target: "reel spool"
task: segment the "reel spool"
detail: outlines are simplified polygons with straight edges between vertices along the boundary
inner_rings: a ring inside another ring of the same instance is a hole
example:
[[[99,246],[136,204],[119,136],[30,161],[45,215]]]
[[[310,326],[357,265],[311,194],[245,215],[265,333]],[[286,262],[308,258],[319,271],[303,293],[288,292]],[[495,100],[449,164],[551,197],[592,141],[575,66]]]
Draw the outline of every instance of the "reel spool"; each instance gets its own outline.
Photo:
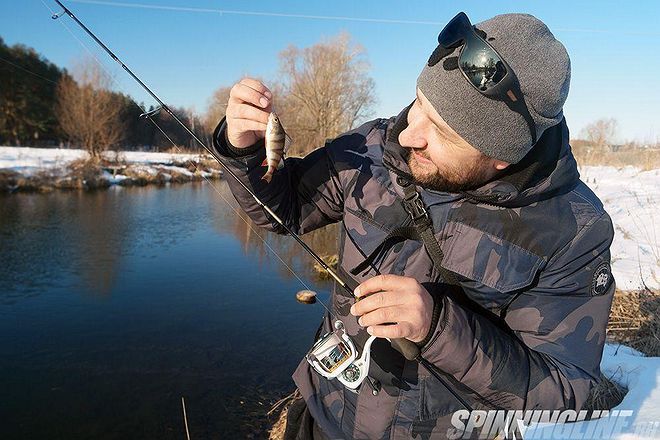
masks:
[[[370,361],[370,347],[376,336],[370,336],[366,342],[362,353],[359,357],[356,347],[346,332],[342,321],[338,320],[334,322],[335,331],[322,335],[307,354],[306,359],[317,373],[329,379],[336,378],[349,389],[356,390],[368,376]]]

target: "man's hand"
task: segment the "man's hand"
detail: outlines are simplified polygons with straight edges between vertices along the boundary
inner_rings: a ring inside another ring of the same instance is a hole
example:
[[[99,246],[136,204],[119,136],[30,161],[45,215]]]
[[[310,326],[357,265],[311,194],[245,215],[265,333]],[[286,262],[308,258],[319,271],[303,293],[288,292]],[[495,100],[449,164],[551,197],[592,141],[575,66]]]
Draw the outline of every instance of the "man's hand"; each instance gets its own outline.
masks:
[[[355,294],[360,299],[351,308],[351,313],[355,316],[361,316],[358,321],[361,326],[366,327],[369,334],[384,338],[406,338],[414,342],[420,342],[425,338],[430,328],[432,320],[434,303],[433,299],[426,289],[413,278],[394,275],[379,275],[364,282],[355,289]]]
[[[264,138],[269,114],[272,110],[272,92],[259,81],[251,78],[244,78],[232,87],[226,111],[227,137],[232,146],[239,148],[245,148],[251,146],[260,139]]]

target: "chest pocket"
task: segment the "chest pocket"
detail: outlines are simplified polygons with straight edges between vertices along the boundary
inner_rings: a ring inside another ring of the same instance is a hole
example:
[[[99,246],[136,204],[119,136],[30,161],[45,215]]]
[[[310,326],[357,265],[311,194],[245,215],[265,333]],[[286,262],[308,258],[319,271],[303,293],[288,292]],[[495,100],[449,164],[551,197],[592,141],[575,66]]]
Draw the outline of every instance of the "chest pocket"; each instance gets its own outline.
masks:
[[[444,265],[447,269],[465,277],[470,281],[481,284],[501,293],[509,293],[527,287],[533,283],[537,272],[545,262],[543,258],[515,244],[470,226],[449,220],[442,234],[445,239],[439,242],[445,256]]]

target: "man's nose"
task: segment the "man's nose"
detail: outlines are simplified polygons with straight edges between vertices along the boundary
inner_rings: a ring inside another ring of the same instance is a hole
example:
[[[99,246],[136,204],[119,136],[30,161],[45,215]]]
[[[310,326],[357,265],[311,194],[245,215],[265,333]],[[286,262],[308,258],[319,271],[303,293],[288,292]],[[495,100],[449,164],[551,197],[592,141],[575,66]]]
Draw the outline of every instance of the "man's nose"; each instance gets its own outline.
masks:
[[[400,145],[405,147],[412,148],[422,148],[426,147],[426,140],[415,130],[409,126],[400,133],[398,139]]]

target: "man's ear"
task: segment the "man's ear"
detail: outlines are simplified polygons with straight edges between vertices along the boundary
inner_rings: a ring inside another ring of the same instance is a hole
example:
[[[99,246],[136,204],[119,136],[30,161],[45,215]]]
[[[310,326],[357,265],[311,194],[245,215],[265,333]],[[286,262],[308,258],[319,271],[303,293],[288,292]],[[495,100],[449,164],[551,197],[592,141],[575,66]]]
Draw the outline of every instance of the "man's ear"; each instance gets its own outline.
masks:
[[[494,167],[497,171],[501,171],[507,168],[510,164],[507,162],[495,159],[493,165]]]

